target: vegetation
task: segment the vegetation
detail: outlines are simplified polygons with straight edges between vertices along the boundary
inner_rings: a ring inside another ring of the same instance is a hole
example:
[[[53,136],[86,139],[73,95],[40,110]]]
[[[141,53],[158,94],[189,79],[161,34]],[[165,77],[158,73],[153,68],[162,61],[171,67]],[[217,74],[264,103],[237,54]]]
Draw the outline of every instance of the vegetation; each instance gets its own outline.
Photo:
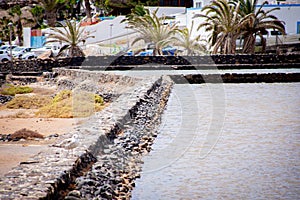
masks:
[[[140,33],[140,37],[136,38],[132,44],[142,41],[154,44],[154,51],[153,55],[162,55],[162,48],[171,45],[181,46],[186,49],[186,55],[194,55],[202,53],[205,50],[200,36],[191,37],[192,29],[185,28],[180,30],[175,24],[167,24],[168,17],[161,17],[157,16],[157,10],[152,13],[143,6],[157,6],[160,0],[57,0],[37,0],[38,4],[30,9],[32,16],[33,28],[43,28],[47,26],[53,27],[57,25],[63,27],[60,29],[56,28],[52,28],[53,33],[50,34],[51,42],[62,42],[67,44],[61,49],[61,52],[68,50],[68,56],[84,56],[83,52],[78,45],[93,36],[83,34],[84,30],[79,28],[79,24],[74,21],[66,20],[75,18],[78,20],[85,15],[88,21],[92,19],[91,3],[97,6],[100,10],[108,15],[126,15],[126,19],[122,21],[127,23],[129,27]],[[239,38],[243,43],[242,53],[253,54],[255,51],[256,38],[260,38],[262,42],[262,52],[266,47],[266,41],[263,36],[268,33],[268,30],[276,30],[285,35],[285,27],[284,23],[271,13],[280,8],[274,8],[267,11],[263,9],[267,2],[258,7],[257,0],[213,0],[209,5],[205,6],[202,10],[205,14],[196,14],[195,17],[200,17],[205,19],[204,23],[200,24],[198,31],[203,28],[206,32],[210,32],[207,42],[210,46],[212,53],[232,54],[236,54],[236,42]],[[22,43],[22,27],[29,21],[23,17],[23,8],[17,5],[8,10],[9,15],[0,17],[0,38],[5,41],[9,41],[9,30],[8,23],[13,22],[15,27],[12,31],[12,39],[18,38],[20,46]],[[82,4],[85,8],[85,14],[80,11]],[[66,21],[66,25],[63,23],[57,23],[57,20],[61,20]]]
[[[267,4],[266,0],[256,11],[257,4],[257,0],[238,0],[240,1],[235,0],[234,3],[237,6],[239,6],[239,13],[241,17],[245,17],[249,19],[247,24],[243,28],[243,36],[244,40],[243,47],[243,53],[249,53],[253,54],[256,40],[256,36],[260,36],[262,43],[262,50],[264,51],[266,46],[266,42],[263,36],[268,33],[267,29],[277,30],[283,34],[285,34],[285,27],[283,22],[279,20],[276,16],[269,14],[275,10],[279,10],[281,8],[274,8],[268,11],[263,11],[263,6]]]
[[[21,47],[23,44],[23,30],[22,21],[23,17],[22,19],[22,14],[21,7],[18,5],[15,6],[9,10],[9,15],[13,17],[15,17],[16,15],[17,19],[15,23],[14,23],[17,29],[18,43]]]
[[[10,30],[8,24],[13,21],[12,20],[6,16],[2,16],[4,17],[0,18],[0,39],[4,40],[5,41],[9,41],[10,34]],[[13,38],[12,36],[13,41],[15,38],[13,30],[12,33]]]
[[[61,9],[68,3],[68,0],[39,0],[40,5],[42,6],[45,11],[45,17],[47,21],[48,25],[48,26],[53,27],[56,25],[57,19],[57,14],[60,10]]]
[[[285,30],[283,22],[279,20],[274,16],[269,13],[279,8],[272,9],[266,12],[262,8],[268,2],[264,2],[256,12],[257,0],[236,0],[232,1],[222,0],[213,1],[201,10],[207,12],[204,14],[198,14],[194,17],[202,17],[206,19],[204,23],[200,25],[198,29],[204,27],[206,31],[212,32],[208,40],[213,48],[212,53],[234,54],[236,50],[236,40],[240,37],[244,39],[243,48],[243,53],[254,53],[256,34],[260,37],[263,42],[263,49],[265,49],[266,44],[263,35],[267,33],[267,29],[273,29],[285,33]]]
[[[136,5],[135,7],[131,9],[131,13],[127,14],[125,19],[121,21],[123,22],[121,23],[126,22],[128,22],[134,20],[134,18],[138,17],[142,17],[147,14],[148,10],[147,12],[143,5]]]
[[[194,23],[192,21],[192,25],[190,30],[187,28],[183,28],[185,29],[178,30],[179,34],[177,39],[174,44],[177,46],[183,47],[185,49],[186,53],[183,54],[189,56],[194,55],[198,55],[203,53],[206,52],[206,47],[203,43],[207,41],[201,39],[201,35],[196,36],[198,37],[192,38],[192,32]]]
[[[45,106],[51,102],[51,98],[50,96],[32,95],[23,95],[21,96],[17,96],[11,100],[12,101],[7,102],[6,107],[10,109],[21,109],[19,108],[26,109],[38,109],[44,106]]]
[[[83,57],[84,55],[83,51],[82,50],[79,45],[81,42],[85,42],[87,38],[95,37],[84,33],[84,29],[79,26],[75,21],[66,20],[66,26],[64,26],[60,23],[58,23],[62,28],[63,29],[57,28],[51,28],[51,32],[52,31],[49,35],[50,40],[46,42],[48,43],[57,42],[62,42],[67,43],[60,50],[60,54],[64,51],[68,51],[68,55],[71,57]]]
[[[89,22],[90,21],[91,23],[92,17],[91,10],[91,6],[89,0],[84,0],[86,11],[86,16]]]
[[[125,15],[129,14],[134,7],[138,5],[157,6],[159,1],[160,0],[128,0],[124,1],[116,0],[105,0],[105,6],[110,10],[109,13],[109,14],[114,15]]]
[[[202,17],[207,20],[197,28],[199,29],[205,27],[205,31],[210,31],[212,32],[209,38],[210,43],[213,48],[212,53],[216,54],[219,51],[224,54],[234,54],[236,49],[236,41],[239,36],[243,34],[242,32],[242,28],[248,22],[246,18],[242,18],[239,14],[239,6],[235,6],[231,4],[226,0],[217,0],[219,1],[214,1],[209,5],[206,6],[201,10],[207,13],[203,14],[199,14],[195,17]]]
[[[129,27],[135,30],[140,33],[140,36],[136,38],[135,39],[132,43],[132,45],[133,45],[139,41],[143,40],[147,43],[152,43],[154,46],[153,53],[154,57],[156,55],[162,55],[162,49],[172,43],[178,38],[174,37],[178,30],[177,26],[175,23],[171,24],[165,24],[165,20],[168,18],[164,16],[162,17],[158,17],[157,14],[158,9],[157,9],[152,13],[147,9],[145,9],[145,13],[147,13],[142,16],[137,15],[139,14],[132,13],[132,15],[127,16],[127,19],[123,22],[127,22]]]
[[[99,96],[91,93],[76,93],[75,95],[69,90],[63,90],[54,97],[50,104],[47,105],[39,109],[39,110],[36,114],[37,116],[42,117],[65,118],[81,117],[85,117],[89,116],[95,112],[99,111],[103,108],[104,104],[103,98]]]
[[[46,26],[43,23],[44,17],[44,13],[45,11],[43,7],[39,5],[37,5],[30,10],[30,11],[32,15],[34,20],[33,20],[35,24],[33,28],[42,28]]]
[[[35,131],[30,130],[25,128],[21,129],[15,132],[11,135],[12,140],[27,139],[40,138],[44,138],[44,136]]]
[[[30,87],[26,86],[16,86],[9,84],[5,84],[1,90],[2,91],[0,91],[2,95],[6,95],[15,96],[17,94],[21,94],[30,93],[34,90]]]

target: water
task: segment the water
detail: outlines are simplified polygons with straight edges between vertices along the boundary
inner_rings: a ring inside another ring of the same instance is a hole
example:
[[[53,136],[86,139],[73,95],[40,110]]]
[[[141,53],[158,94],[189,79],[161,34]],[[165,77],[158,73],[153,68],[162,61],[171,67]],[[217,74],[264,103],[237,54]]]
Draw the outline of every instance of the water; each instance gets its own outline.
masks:
[[[144,159],[143,172],[141,178],[137,179],[132,199],[136,200],[159,199],[300,199],[300,83],[280,83],[268,84],[260,83],[258,84],[211,84],[189,85],[175,85],[163,117],[159,135],[156,139],[151,152]]]

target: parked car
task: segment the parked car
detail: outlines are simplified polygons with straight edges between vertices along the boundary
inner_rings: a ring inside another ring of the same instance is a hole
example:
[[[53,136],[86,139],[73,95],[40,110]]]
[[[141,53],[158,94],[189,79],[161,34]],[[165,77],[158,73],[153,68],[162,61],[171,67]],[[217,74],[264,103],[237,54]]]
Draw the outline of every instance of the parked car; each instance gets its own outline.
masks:
[[[8,53],[6,53],[8,52],[4,50],[0,50],[0,60],[1,62],[10,61],[11,59]]]
[[[3,50],[6,51],[4,50],[9,51],[10,49],[10,45],[2,45],[0,48],[0,50]],[[17,47],[19,46],[16,45],[12,45],[12,50]]]
[[[22,60],[26,60],[30,59],[37,58],[37,57],[36,53],[29,51],[31,52],[28,52],[24,53],[21,57]]]
[[[177,50],[176,48],[169,46],[168,46],[162,49],[163,56],[164,55],[174,56],[176,54]],[[138,56],[152,56],[153,54],[153,49],[146,49],[148,50],[141,51],[141,52],[136,55]],[[128,54],[129,56],[129,53]]]
[[[21,59],[23,55],[24,54],[31,51],[31,48],[29,47],[17,47],[13,49],[12,52],[12,56],[16,58],[20,58]]]
[[[40,48],[33,49],[32,51],[36,53],[37,57],[38,56],[46,52],[52,51],[51,52],[51,53],[53,56],[57,56],[60,51],[60,47],[61,46],[52,44],[48,44]]]

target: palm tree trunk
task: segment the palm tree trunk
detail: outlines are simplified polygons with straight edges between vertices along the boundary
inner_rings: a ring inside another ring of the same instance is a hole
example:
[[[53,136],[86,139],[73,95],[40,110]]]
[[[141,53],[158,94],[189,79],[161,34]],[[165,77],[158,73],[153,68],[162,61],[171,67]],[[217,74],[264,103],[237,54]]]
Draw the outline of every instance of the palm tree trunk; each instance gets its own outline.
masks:
[[[84,57],[85,55],[81,48],[77,46],[71,46],[70,51],[70,56],[73,57]]]
[[[246,36],[245,35],[243,47],[243,51],[241,52],[248,54],[254,54],[255,38],[256,37],[252,34],[250,34]]]
[[[265,53],[266,49],[266,40],[262,35],[261,39],[262,43],[262,51],[261,49],[262,53]]]
[[[46,12],[46,18],[49,26],[51,27],[55,27],[56,23],[56,19],[57,15],[56,16],[56,11],[52,11],[50,12]]]
[[[22,39],[23,35],[23,29],[21,19],[20,17],[17,22],[17,30],[18,40],[19,46],[23,46],[23,37]]]
[[[92,21],[91,8],[91,6],[89,0],[84,0],[85,4],[86,11],[87,21],[90,22]]]

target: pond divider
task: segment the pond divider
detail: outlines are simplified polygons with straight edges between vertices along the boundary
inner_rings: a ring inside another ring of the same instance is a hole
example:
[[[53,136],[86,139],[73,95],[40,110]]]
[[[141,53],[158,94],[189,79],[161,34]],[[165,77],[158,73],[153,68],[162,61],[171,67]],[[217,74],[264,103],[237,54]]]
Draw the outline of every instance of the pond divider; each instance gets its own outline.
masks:
[[[112,173],[112,178],[101,180],[97,179],[99,183],[105,183],[104,187],[92,186],[93,181],[84,181],[86,176],[92,173],[100,173],[90,170],[99,167],[101,161],[101,171],[107,172],[102,168],[108,165],[116,159],[126,159],[122,157],[116,158],[114,153],[110,150],[117,149],[122,150],[124,145],[131,143],[127,148],[123,148],[127,152],[121,155],[128,155],[135,151],[132,155],[141,155],[149,150],[156,134],[161,114],[167,101],[173,83],[168,76],[160,76],[135,80],[134,84],[129,87],[129,91],[124,92],[106,108],[90,117],[84,124],[80,125],[73,131],[64,135],[61,140],[70,138],[76,133],[79,137],[79,145],[71,151],[51,145],[50,144],[48,150],[42,151],[25,162],[21,163],[0,179],[0,199],[7,199],[80,199],[83,195],[91,197],[89,191],[98,189],[97,196],[101,198],[115,196],[126,196],[130,195],[130,190],[126,186],[129,180],[133,180],[133,177],[138,177],[138,171],[135,170],[123,172],[121,169],[131,169],[127,166],[138,166],[140,156],[128,158],[131,162],[122,161],[119,167],[119,177]],[[132,140],[128,131],[137,133],[136,140]],[[77,75],[82,75],[80,71],[76,71]],[[103,75],[107,78],[114,75]],[[91,189],[82,186],[87,184]],[[113,81],[116,77],[110,77]],[[122,187],[117,183],[123,183]],[[93,76],[97,77],[101,73]],[[111,185],[112,181],[115,185]],[[132,181],[129,185],[133,185]]]

